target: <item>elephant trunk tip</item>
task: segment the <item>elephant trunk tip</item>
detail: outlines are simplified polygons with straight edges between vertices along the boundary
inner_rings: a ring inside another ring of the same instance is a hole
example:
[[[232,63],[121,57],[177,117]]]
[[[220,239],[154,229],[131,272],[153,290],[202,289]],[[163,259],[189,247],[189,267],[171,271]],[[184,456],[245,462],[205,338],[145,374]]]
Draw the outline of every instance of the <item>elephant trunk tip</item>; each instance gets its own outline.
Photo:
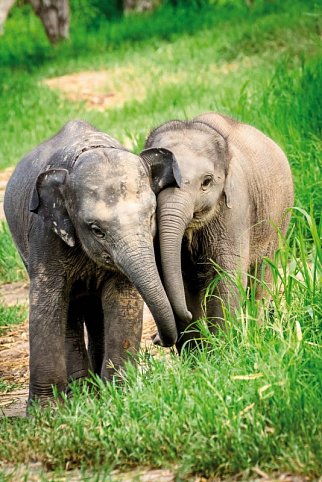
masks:
[[[193,317],[191,312],[189,310],[185,310],[187,311],[185,312],[183,317],[182,318],[183,320],[187,322],[191,322]]]
[[[170,347],[174,345],[177,341],[178,337],[178,333],[176,329],[175,332],[169,333],[168,332],[166,336],[163,331],[161,337],[159,334],[160,342],[160,346],[165,347]]]
[[[176,308],[175,303],[172,304],[173,308],[173,309],[177,317],[178,318],[182,321],[186,323],[190,323],[192,321],[193,317],[192,313],[189,311],[187,307],[177,307]]]
[[[161,338],[159,333],[157,333],[151,337],[152,341],[154,345],[163,347],[168,348],[172,346],[176,343],[177,339],[177,336],[172,338],[173,339],[164,339],[164,337]]]

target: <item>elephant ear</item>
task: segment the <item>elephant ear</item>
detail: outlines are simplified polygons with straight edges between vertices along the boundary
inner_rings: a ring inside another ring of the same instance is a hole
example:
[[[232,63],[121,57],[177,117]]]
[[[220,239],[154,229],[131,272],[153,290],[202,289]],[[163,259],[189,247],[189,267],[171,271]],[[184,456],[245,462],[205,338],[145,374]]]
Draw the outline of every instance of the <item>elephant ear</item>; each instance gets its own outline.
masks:
[[[233,205],[232,201],[234,189],[233,177],[232,175],[231,168],[230,166],[226,175],[224,187],[225,200],[226,206],[230,209],[231,209]]]
[[[170,151],[164,148],[150,148],[142,151],[140,155],[148,169],[151,176],[152,188],[156,195],[164,188],[171,186],[181,187],[182,180],[180,170],[174,154]]]
[[[233,206],[234,186],[233,162],[233,159],[234,155],[229,144],[229,143],[226,138],[225,159],[226,157],[226,174],[224,187],[225,201],[226,205],[230,210]]]
[[[30,211],[40,216],[46,225],[56,233],[68,246],[73,247],[75,244],[75,232],[67,211],[63,194],[63,189],[68,171],[65,169],[51,169],[40,174],[37,179],[32,195],[29,208]]]

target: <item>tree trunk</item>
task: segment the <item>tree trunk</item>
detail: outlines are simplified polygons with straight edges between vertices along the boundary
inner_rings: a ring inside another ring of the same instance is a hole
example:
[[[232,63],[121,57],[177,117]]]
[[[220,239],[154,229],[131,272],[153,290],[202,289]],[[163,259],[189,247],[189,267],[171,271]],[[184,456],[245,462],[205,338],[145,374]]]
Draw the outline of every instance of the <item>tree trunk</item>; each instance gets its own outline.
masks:
[[[3,27],[8,15],[10,10],[14,4],[15,2],[15,0],[0,0],[0,34],[4,33],[3,32]]]
[[[32,6],[35,12],[40,18],[44,26],[48,38],[50,42],[55,43],[61,39],[67,38],[69,34],[69,4],[68,0],[27,0]]]

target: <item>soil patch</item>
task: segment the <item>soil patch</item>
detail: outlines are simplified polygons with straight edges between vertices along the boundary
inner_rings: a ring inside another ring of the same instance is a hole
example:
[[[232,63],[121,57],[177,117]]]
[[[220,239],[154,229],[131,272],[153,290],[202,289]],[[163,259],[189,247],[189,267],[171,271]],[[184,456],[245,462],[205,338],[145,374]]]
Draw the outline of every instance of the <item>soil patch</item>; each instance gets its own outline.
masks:
[[[44,80],[44,84],[53,89],[58,90],[71,101],[84,101],[87,107],[102,111],[114,107],[122,107],[127,101],[136,100],[140,101],[144,99],[146,90],[141,79],[133,68],[129,67],[116,67],[108,70],[94,71],[86,71]]]

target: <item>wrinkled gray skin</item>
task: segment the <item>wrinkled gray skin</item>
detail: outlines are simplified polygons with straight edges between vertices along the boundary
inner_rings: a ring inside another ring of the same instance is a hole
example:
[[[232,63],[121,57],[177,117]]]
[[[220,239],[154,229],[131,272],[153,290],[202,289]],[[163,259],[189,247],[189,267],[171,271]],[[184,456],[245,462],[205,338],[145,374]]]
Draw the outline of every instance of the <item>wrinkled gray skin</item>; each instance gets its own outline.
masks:
[[[52,384],[62,391],[67,390],[69,381],[86,377],[89,369],[108,379],[121,367],[128,352],[135,352],[139,346],[142,329],[143,303],[140,293],[152,312],[158,328],[160,344],[170,346],[176,342],[177,332],[172,310],[161,283],[155,263],[153,240],[155,229],[156,194],[164,187],[174,183],[172,159],[160,165],[157,149],[155,154],[145,159],[129,152],[114,139],[82,121],[71,121],[56,135],[36,148],[22,159],[8,183],[4,205],[7,221],[30,278],[30,387],[29,400],[38,399],[43,404],[52,397]],[[84,322],[88,332],[89,342],[87,351],[84,341]]]
[[[266,282],[270,282],[270,272],[261,273],[263,257],[271,258],[278,245],[277,227],[285,234],[289,218],[284,211],[293,204],[293,187],[290,167],[284,154],[274,142],[255,128],[216,113],[209,113],[198,116],[190,122],[170,121],[153,130],[146,142],[145,156],[149,153],[149,148],[163,148],[173,153],[177,161],[182,178],[181,187],[170,187],[159,193],[157,210],[162,268],[166,291],[176,316],[179,334],[183,332],[189,324],[203,316],[201,304],[206,288],[215,276],[215,271],[209,260],[213,260],[234,277],[239,272],[245,288],[247,284],[247,274],[256,272],[258,277],[264,276]],[[221,299],[234,310],[239,304],[236,290],[221,278],[214,297],[208,302],[206,314],[215,327],[223,318]],[[179,351],[186,340],[192,337],[191,333],[180,338],[177,344]],[[262,290],[257,289],[257,299],[265,295]]]

